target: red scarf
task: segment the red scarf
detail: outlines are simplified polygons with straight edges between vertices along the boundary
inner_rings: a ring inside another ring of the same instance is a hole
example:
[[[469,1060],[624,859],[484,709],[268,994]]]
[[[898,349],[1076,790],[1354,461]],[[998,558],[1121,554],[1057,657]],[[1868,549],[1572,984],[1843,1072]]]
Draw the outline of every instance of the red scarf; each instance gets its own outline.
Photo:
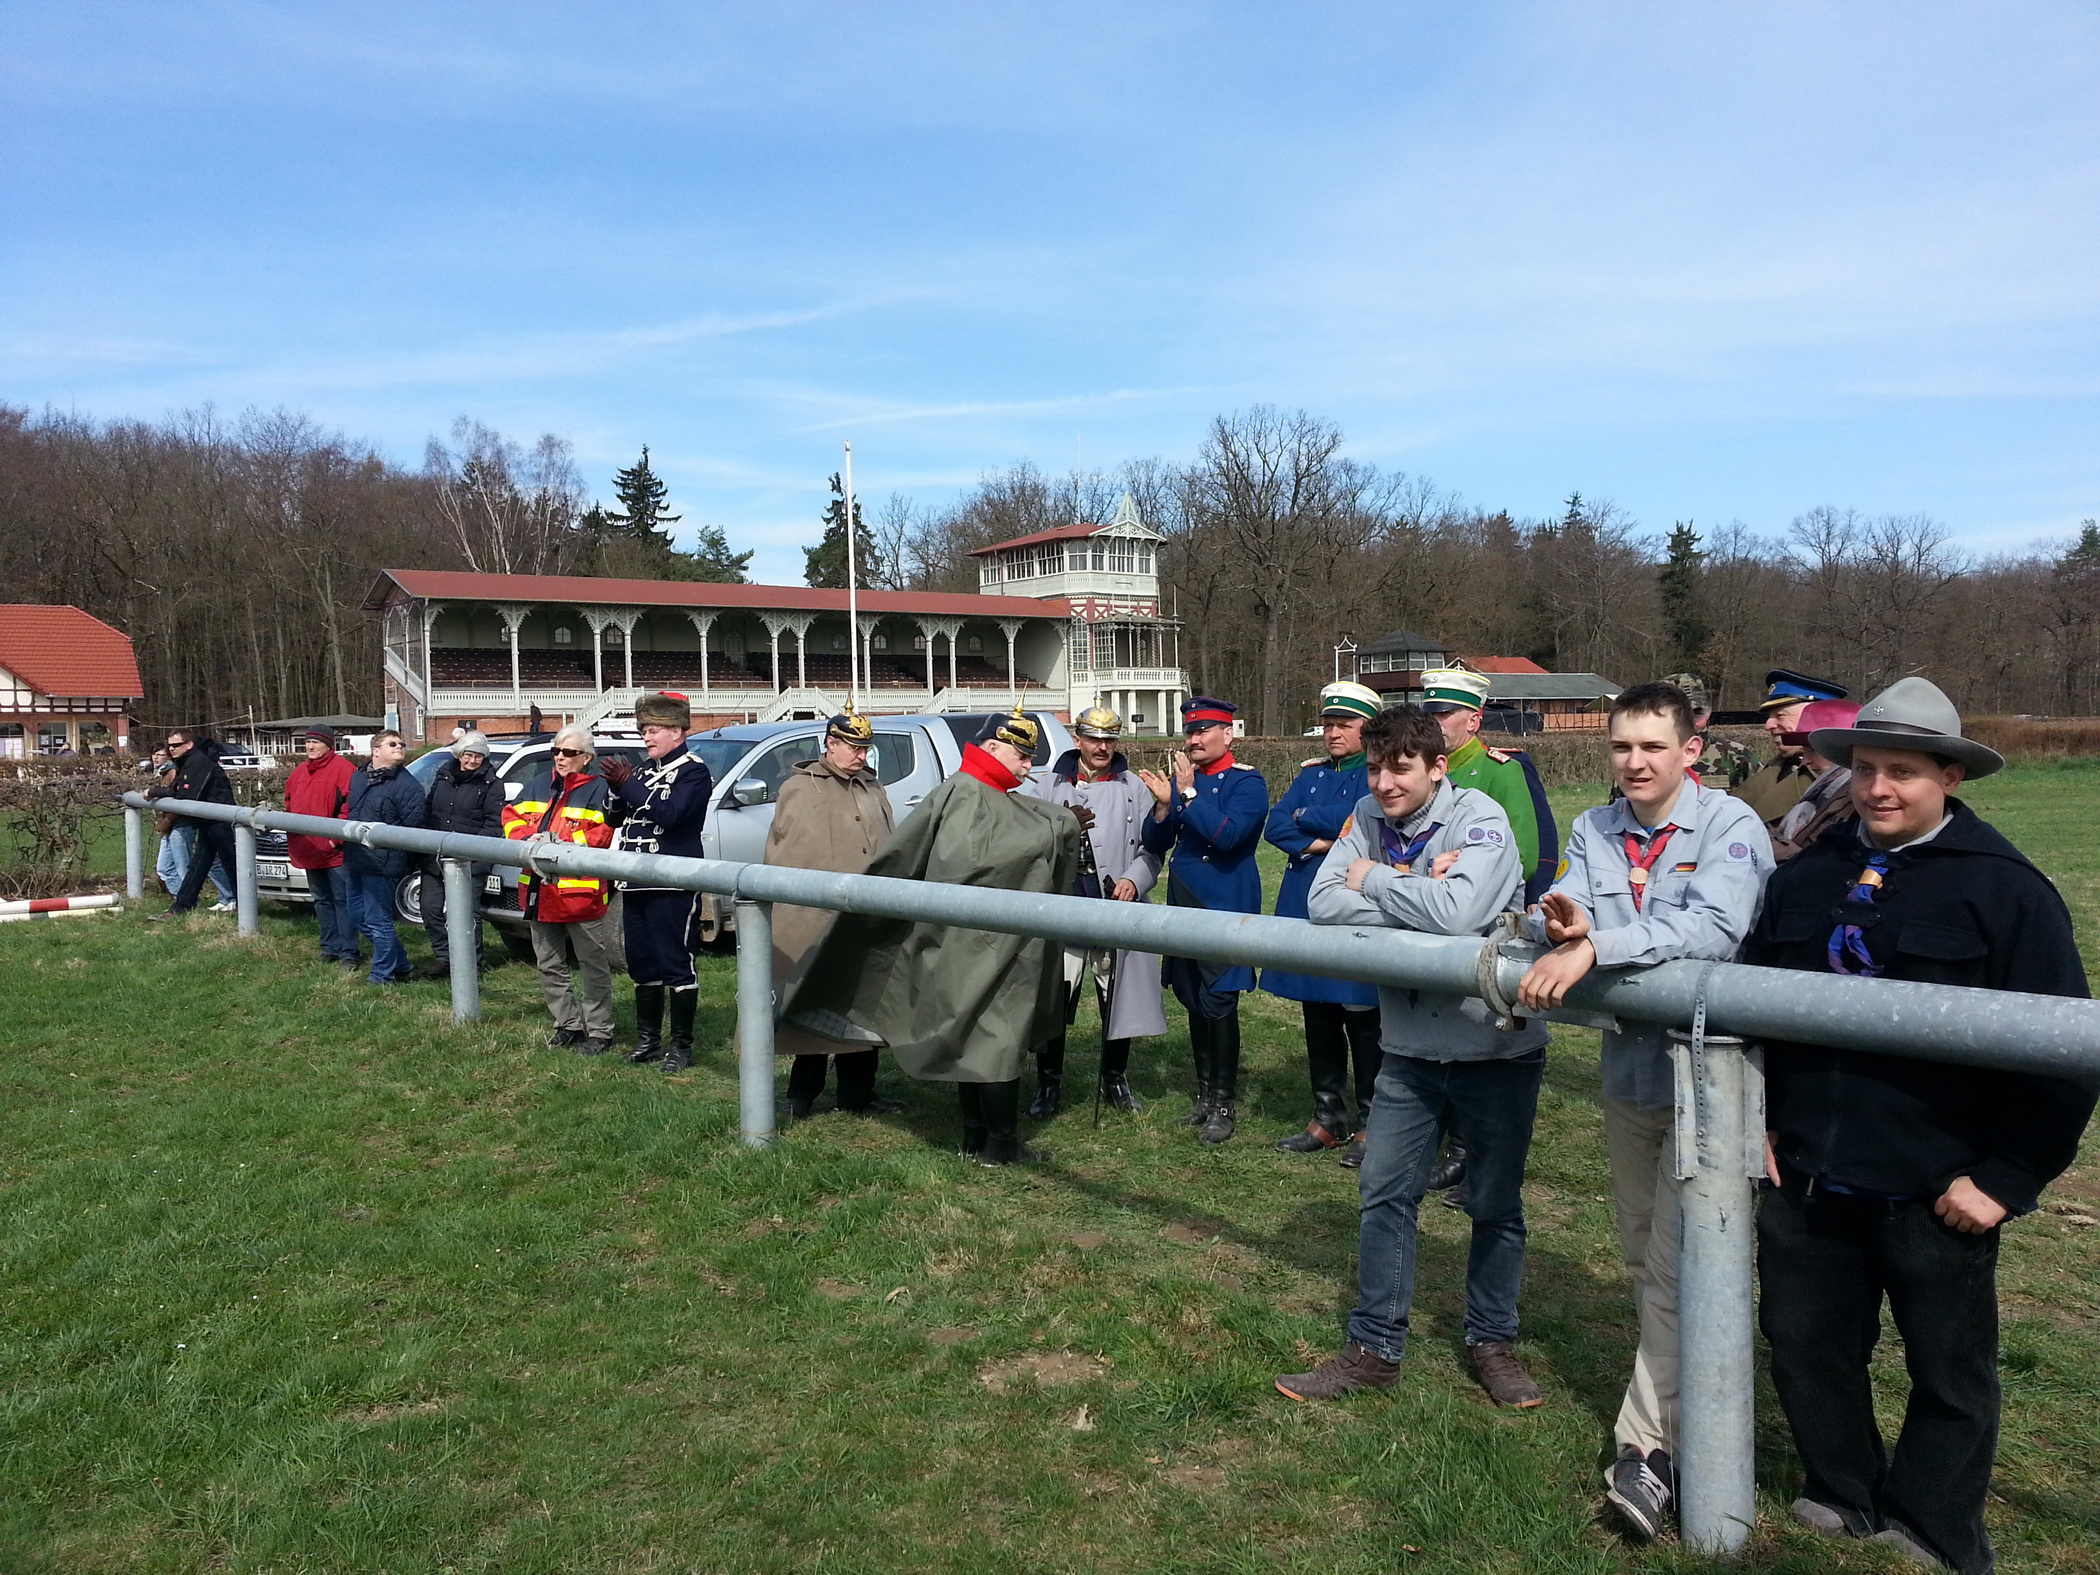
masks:
[[[960,769],[962,774],[967,775],[1002,793],[1010,792],[1020,785],[1021,780],[975,743],[964,744]]]

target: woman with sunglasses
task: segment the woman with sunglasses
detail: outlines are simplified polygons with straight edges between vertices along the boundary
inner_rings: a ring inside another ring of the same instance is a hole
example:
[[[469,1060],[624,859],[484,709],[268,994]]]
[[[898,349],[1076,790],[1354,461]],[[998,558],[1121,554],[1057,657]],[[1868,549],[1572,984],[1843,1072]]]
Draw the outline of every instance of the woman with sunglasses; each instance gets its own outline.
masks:
[[[531,934],[544,997],[555,1024],[549,1047],[572,1048],[585,1055],[601,1055],[611,1050],[615,1032],[612,978],[616,919],[608,915],[608,882],[585,876],[536,877],[529,869],[519,872],[520,903]],[[610,846],[614,832],[607,816],[610,799],[606,780],[594,772],[595,746],[586,729],[569,727],[554,737],[551,770],[537,777],[503,812],[505,836],[513,840],[556,840],[600,848]]]

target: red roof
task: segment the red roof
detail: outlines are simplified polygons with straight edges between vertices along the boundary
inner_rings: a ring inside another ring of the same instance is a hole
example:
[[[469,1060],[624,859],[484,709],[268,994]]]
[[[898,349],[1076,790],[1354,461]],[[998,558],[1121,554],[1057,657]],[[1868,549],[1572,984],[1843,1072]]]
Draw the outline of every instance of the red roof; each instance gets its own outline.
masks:
[[[1504,674],[1546,674],[1549,670],[1526,658],[1494,656],[1464,656],[1459,659],[1476,671],[1485,675]]]
[[[17,604],[0,606],[0,665],[38,692],[47,696],[143,699],[144,692],[130,638],[116,629],[71,605]]]
[[[1106,529],[1103,524],[1076,524],[1036,532],[973,550],[969,555],[978,556],[1013,548],[1049,542],[1085,538]]]
[[[806,587],[641,580],[572,576],[532,576],[425,570],[384,570],[362,605],[374,611],[387,603],[389,582],[413,597],[434,601],[536,603],[714,609],[846,611],[847,591]],[[863,590],[857,593],[861,613],[994,618],[1067,618],[1071,605],[1064,599]]]

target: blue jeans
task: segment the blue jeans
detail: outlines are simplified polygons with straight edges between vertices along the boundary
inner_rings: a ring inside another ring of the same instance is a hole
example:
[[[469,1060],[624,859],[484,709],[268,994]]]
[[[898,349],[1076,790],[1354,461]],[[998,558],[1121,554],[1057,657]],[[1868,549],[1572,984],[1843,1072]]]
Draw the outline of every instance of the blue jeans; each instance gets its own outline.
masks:
[[[320,947],[324,958],[333,961],[356,962],[359,955],[358,934],[350,876],[342,866],[307,870],[305,874],[316,912]]]
[[[1544,1064],[1543,1049],[1519,1057],[1487,1061],[1434,1062],[1388,1051],[1380,1069],[1369,1120],[1366,1155],[1360,1173],[1360,1300],[1348,1324],[1348,1338],[1394,1363],[1403,1356],[1414,1286],[1419,1207],[1444,1131],[1455,1124],[1465,1135],[1468,1169],[1468,1212],[1473,1221],[1466,1282],[1464,1329],[1468,1345],[1516,1339],[1525,1236],[1521,1189]]]
[[[371,982],[382,983],[407,979],[412,971],[410,961],[394,927],[393,904],[397,880],[396,876],[356,873],[349,876],[356,927],[371,941],[374,961],[368,978]]]

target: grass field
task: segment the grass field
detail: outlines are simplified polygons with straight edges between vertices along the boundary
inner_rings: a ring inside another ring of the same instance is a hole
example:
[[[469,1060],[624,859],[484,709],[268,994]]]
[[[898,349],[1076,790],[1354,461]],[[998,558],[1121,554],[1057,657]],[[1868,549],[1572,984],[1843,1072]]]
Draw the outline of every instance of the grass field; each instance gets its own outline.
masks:
[[[1208,1152],[1172,1122],[1186,1107],[1185,1037],[1143,1045],[1133,1079],[1151,1109],[1093,1127],[1085,1105],[1038,1134],[1056,1158],[1043,1170],[984,1172],[955,1159],[948,1090],[883,1079],[912,1109],[892,1121],[820,1116],[762,1155],[737,1147],[729,962],[705,958],[702,1063],[680,1079],[549,1051],[532,971],[512,965],[487,975],[485,1021],[454,1031],[441,984],[380,992],[319,963],[306,918],[274,913],[247,943],[220,917],[150,927],[134,915],[0,927],[7,982],[0,1321],[6,1459],[0,1473],[0,1571],[900,1571],[1668,1571],[1706,1567],[1673,1547],[1629,1551],[1598,1516],[1598,1473],[1634,1336],[1606,1200],[1592,1035],[1568,1031],[1553,1050],[1530,1175],[1525,1350],[1549,1403],[1528,1415],[1494,1411],[1460,1371],[1461,1219],[1427,1210],[1417,1338],[1396,1391],[1334,1408],[1292,1404],[1269,1381],[1330,1351],[1353,1295],[1354,1203],[1349,1172],[1268,1148],[1307,1113],[1294,1011],[1251,996],[1242,1138]],[[1992,1518],[2006,1571],[2100,1569],[2099,1167],[2083,1165],[2005,1243],[2007,1421]],[[2091,963],[2100,908],[2100,769],[2021,767],[1969,795],[2064,885]],[[1746,1563],[1759,1571],[1893,1570],[1889,1555],[1815,1541],[1783,1521],[1795,1471],[1768,1390],[1759,1413],[1764,1524]],[[1077,1084],[1091,1075],[1092,1026],[1074,1036]]]

